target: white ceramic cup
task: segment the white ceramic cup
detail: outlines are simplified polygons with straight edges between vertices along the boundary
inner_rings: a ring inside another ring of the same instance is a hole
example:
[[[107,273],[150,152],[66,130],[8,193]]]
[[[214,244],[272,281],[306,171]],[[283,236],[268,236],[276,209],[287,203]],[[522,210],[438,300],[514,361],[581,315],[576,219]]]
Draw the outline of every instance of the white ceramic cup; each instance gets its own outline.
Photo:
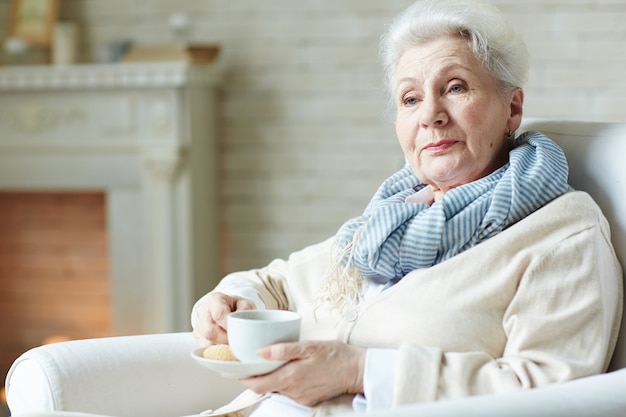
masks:
[[[300,314],[294,312],[282,310],[244,310],[229,314],[227,318],[227,326],[228,342],[233,353],[242,363],[259,363],[268,361],[257,355],[257,351],[261,348],[272,344],[284,342],[294,342],[299,340],[301,319]]]

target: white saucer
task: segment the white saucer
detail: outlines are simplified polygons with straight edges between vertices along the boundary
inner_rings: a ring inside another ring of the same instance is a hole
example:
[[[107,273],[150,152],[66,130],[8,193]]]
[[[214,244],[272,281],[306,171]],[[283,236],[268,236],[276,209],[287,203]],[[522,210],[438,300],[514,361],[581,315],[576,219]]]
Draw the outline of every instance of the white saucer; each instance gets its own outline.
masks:
[[[226,361],[206,359],[202,355],[205,348],[199,348],[191,352],[191,356],[201,365],[225,377],[230,378],[239,379],[266,374],[278,368],[283,365],[286,361],[271,361],[256,363],[243,363],[236,361]]]

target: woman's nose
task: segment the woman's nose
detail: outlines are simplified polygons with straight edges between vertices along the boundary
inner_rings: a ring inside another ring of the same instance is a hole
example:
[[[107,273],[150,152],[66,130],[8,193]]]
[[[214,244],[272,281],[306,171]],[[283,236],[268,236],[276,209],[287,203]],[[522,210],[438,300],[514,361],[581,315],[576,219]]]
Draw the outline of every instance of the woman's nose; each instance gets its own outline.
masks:
[[[442,127],[446,125],[448,121],[447,111],[438,98],[425,98],[420,106],[420,124],[424,127]]]

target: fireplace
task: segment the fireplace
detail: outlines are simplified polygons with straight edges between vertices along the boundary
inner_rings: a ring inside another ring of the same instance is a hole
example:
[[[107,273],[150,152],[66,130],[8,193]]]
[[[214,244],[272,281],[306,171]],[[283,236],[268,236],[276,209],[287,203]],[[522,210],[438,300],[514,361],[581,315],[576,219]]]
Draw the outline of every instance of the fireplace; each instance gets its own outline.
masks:
[[[84,65],[62,67],[4,67],[0,72],[0,192],[55,193],[86,193],[102,200],[106,224],[108,286],[110,290],[110,334],[115,335],[167,332],[189,330],[188,315],[194,300],[215,285],[217,260],[214,155],[214,91],[221,78],[220,64],[194,65],[183,63],[145,63],[139,64]]]
[[[30,347],[62,340],[111,336],[111,312],[105,206],[105,197],[103,192],[52,192],[12,191],[0,193],[0,289],[0,335],[0,368],[5,375],[13,360]]]

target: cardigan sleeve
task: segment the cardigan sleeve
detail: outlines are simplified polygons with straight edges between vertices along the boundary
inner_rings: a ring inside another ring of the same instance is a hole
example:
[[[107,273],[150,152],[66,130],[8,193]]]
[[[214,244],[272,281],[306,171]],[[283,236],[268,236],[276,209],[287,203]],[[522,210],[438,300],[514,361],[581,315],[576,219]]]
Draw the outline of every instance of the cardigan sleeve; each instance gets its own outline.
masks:
[[[394,390],[394,405],[453,398],[474,395],[499,393],[540,386],[599,373],[606,370],[615,345],[622,307],[622,274],[611,245],[599,226],[593,226],[568,237],[527,266],[515,294],[503,316],[502,325],[508,339],[501,357],[493,357],[483,352],[445,352],[438,348],[406,344],[400,346]]]
[[[280,259],[276,259],[264,268],[232,273],[223,278],[213,291],[231,293],[233,288],[237,288],[244,289],[249,292],[256,293],[258,297],[267,309],[288,309],[292,304],[290,295],[288,290],[286,277],[289,266],[287,261]]]

